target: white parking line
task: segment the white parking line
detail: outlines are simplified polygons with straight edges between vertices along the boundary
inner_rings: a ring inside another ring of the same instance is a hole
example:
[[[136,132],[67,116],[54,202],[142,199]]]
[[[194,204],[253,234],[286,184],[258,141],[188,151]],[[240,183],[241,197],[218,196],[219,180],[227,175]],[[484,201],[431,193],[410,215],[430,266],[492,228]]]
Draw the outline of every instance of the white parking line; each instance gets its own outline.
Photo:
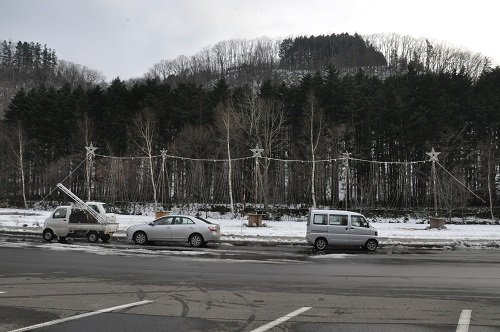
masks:
[[[471,315],[472,310],[467,310],[463,309],[461,313],[456,331],[457,332],[467,332],[469,328],[470,321]]]
[[[0,294],[5,294],[7,292],[3,291],[0,291]]]
[[[74,320],[91,316],[116,310],[138,306],[154,302],[155,301],[145,300],[144,301],[136,302],[118,306],[99,310],[97,311],[87,313],[73,316],[61,319],[55,320],[26,327],[19,329],[8,331],[11,332],[19,332],[28,331],[34,329],[53,325],[68,321]]]
[[[252,332],[263,332],[268,330],[279,324],[288,320],[293,317],[298,315],[312,308],[313,307],[303,307],[286,315],[271,322],[251,331]]]

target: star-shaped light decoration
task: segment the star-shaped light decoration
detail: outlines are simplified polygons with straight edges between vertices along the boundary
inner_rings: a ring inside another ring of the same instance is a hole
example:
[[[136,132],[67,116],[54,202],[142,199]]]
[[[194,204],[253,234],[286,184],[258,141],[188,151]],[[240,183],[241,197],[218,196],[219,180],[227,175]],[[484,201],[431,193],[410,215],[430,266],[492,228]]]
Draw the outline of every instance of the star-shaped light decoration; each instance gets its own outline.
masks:
[[[259,158],[260,158],[263,156],[261,155],[264,150],[264,149],[259,148],[258,144],[255,149],[249,149],[252,151],[253,155],[252,157]]]
[[[168,151],[167,149],[163,149],[159,152],[161,152],[161,155],[163,159],[166,159],[166,156]]]
[[[430,157],[429,161],[434,162],[439,162],[438,157],[438,155],[442,152],[436,152],[432,146],[431,152],[425,153]]]
[[[85,147],[87,151],[87,156],[89,156],[93,157],[95,155],[95,151],[99,148],[93,146],[93,143],[91,143],[90,146],[86,147]]]
[[[352,155],[352,153],[350,153],[346,151],[347,152],[342,153],[342,154],[346,160],[350,158],[350,155]]]

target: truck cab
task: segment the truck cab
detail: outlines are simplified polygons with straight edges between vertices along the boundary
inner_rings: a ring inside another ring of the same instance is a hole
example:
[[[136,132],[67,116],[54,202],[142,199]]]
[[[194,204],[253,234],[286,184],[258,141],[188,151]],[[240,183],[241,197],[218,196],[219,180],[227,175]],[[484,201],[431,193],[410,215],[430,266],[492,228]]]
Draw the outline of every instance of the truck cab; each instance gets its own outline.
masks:
[[[373,251],[378,247],[378,232],[370,224],[362,214],[354,212],[339,210],[327,210],[311,209],[308,214],[307,225],[306,238],[309,243],[314,245],[319,250],[323,250],[330,246],[362,246],[368,250]]]

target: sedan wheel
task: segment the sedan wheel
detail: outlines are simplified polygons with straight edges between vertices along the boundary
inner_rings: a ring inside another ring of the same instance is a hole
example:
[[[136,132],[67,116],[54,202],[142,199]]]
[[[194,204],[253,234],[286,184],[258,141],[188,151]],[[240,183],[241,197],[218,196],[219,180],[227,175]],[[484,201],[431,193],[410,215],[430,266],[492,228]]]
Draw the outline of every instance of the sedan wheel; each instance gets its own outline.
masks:
[[[140,245],[144,245],[147,241],[147,236],[144,232],[140,231],[138,232],[136,232],[133,236],[133,240],[136,244]]]
[[[190,236],[189,241],[190,245],[193,247],[200,247],[202,246],[204,242],[203,237],[199,234],[194,234]]]
[[[315,245],[316,249],[320,250],[324,250],[327,246],[327,241],[323,238],[319,238],[315,241]]]
[[[372,239],[370,240],[368,240],[365,245],[366,249],[370,251],[374,251],[377,247],[378,245],[376,241]]]

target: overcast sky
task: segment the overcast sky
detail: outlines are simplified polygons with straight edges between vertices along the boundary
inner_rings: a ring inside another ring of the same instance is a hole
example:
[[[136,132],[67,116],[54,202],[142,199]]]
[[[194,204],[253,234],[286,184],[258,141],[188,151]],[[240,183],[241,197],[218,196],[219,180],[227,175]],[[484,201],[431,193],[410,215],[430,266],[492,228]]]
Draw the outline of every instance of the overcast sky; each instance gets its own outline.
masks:
[[[61,58],[102,72],[108,81],[118,76],[123,79],[140,77],[162,59],[172,59],[179,55],[193,55],[206,46],[213,45],[220,41],[238,38],[251,39],[264,36],[279,37],[326,34],[347,32],[364,34],[381,33],[395,33],[438,40],[490,57],[495,65],[500,65],[499,20],[500,0],[421,0],[417,1],[395,0],[220,0],[0,0],[0,40],[38,42],[56,50],[57,55]]]

